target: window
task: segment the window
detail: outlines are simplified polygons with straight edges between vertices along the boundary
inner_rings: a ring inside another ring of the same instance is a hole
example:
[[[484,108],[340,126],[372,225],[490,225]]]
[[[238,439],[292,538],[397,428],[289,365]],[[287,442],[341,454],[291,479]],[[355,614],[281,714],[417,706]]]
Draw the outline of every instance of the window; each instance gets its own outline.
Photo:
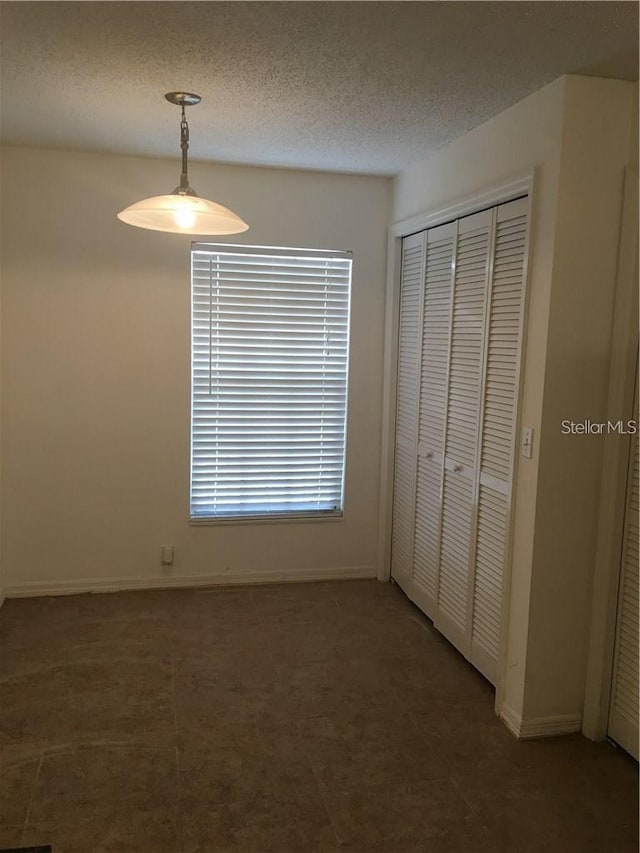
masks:
[[[287,517],[340,516],[343,509],[351,257],[347,252],[226,245],[194,244],[192,251],[192,340],[191,517],[192,521]]]

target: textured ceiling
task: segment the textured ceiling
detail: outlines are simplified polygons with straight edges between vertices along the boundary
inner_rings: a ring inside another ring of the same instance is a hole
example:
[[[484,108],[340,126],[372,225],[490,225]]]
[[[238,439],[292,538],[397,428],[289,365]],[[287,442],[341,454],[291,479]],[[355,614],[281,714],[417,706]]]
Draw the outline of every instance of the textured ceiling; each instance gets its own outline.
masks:
[[[163,99],[166,91],[181,89],[202,94],[203,103],[189,111],[192,157],[203,160],[391,174],[466,132],[565,72],[638,79],[638,4],[632,2],[5,2],[0,5],[1,26],[2,140],[7,143],[150,155],[177,155],[179,111]]]

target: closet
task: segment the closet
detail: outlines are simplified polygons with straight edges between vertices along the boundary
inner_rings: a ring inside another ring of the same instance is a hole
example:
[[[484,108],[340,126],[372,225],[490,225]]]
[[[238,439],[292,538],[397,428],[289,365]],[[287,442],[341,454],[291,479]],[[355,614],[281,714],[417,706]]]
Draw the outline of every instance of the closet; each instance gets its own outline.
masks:
[[[637,435],[633,435],[630,443],[624,528],[621,556],[615,644],[613,662],[608,731],[608,735],[638,760],[639,754],[638,749],[639,727],[638,719],[639,669],[639,630],[638,626],[639,612],[639,513],[640,509],[639,490],[639,443]],[[633,410],[634,418],[638,417],[638,389],[636,376],[636,390]]]
[[[495,683],[501,621],[503,578],[510,509],[510,495],[514,454],[526,260],[528,199],[521,198],[403,238],[402,244],[391,575],[441,632],[491,681]]]

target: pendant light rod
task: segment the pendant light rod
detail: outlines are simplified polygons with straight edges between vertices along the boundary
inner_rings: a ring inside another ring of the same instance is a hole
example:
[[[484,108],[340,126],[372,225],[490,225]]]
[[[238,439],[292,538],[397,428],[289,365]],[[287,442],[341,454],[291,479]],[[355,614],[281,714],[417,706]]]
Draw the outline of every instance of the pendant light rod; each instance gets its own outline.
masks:
[[[188,173],[189,126],[186,118],[185,107],[197,105],[201,100],[200,96],[194,93],[176,92],[165,93],[166,100],[173,104],[181,107],[180,136],[180,143],[182,154],[182,170],[179,185],[174,192],[181,195],[197,195],[193,189],[189,186]]]
[[[189,189],[188,172],[188,160],[189,138],[189,129],[185,114],[185,106],[183,102],[182,107],[182,114],[180,126],[181,130],[182,167],[182,171],[180,179],[180,188],[186,191]]]

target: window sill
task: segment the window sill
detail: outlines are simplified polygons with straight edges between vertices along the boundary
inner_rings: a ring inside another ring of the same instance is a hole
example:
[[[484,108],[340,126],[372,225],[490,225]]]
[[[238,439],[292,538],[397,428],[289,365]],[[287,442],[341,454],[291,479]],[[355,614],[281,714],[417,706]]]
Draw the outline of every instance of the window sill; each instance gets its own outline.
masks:
[[[344,521],[344,511],[338,513],[330,514],[323,513],[302,515],[298,514],[274,516],[256,516],[221,518],[190,518],[189,521],[190,526],[201,527],[201,526],[258,525],[269,524],[298,523],[337,522]]]

